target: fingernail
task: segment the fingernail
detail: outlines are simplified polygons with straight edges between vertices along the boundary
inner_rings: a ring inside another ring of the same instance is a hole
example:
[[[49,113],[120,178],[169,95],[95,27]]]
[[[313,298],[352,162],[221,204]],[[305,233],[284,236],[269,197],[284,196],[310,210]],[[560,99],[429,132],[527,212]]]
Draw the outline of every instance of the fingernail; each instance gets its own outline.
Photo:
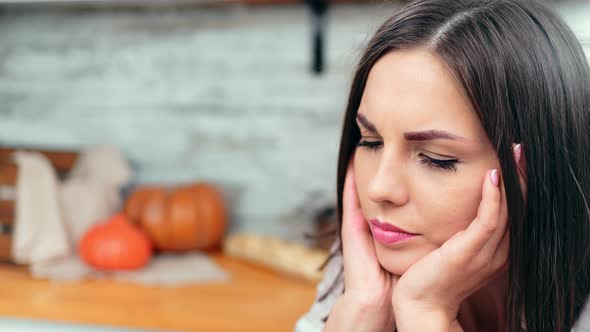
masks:
[[[493,184],[497,186],[499,182],[499,175],[497,169],[494,169],[491,173],[490,175],[491,181]]]
[[[521,144],[517,144],[514,148],[515,159],[517,163],[518,161],[519,163],[521,156],[522,151],[521,147]]]

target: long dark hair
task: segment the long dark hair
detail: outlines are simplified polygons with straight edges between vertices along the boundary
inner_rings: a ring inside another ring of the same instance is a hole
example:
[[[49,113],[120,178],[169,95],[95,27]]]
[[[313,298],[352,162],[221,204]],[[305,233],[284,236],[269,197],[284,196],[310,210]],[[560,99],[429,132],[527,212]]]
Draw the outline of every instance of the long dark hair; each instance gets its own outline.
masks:
[[[342,195],[346,168],[360,138],[355,119],[369,72],[377,60],[388,52],[406,48],[420,48],[428,50],[446,64],[468,97],[498,155],[504,180],[509,212],[510,248],[509,261],[509,285],[507,297],[508,331],[522,331],[523,320],[528,331],[569,331],[579,316],[590,291],[589,267],[590,215],[588,199],[590,191],[590,112],[589,68],[581,46],[567,25],[550,10],[540,3],[532,0],[425,0],[412,3],[388,19],[373,36],[361,57],[352,82],[342,133],[337,173],[338,213],[342,215]],[[512,143],[522,143],[526,166],[526,200],[520,187],[512,147]]]

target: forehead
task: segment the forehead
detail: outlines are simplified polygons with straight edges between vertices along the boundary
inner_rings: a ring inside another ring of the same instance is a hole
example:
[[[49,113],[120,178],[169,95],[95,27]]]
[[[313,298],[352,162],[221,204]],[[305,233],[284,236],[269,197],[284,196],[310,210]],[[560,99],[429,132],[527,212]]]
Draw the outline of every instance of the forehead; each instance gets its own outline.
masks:
[[[442,129],[454,131],[463,136],[468,136],[472,139],[479,139],[483,133],[478,119],[469,100],[465,95],[457,82],[444,64],[434,56],[422,50],[396,50],[385,55],[377,61],[370,71],[359,110],[380,130],[397,132],[433,129]]]

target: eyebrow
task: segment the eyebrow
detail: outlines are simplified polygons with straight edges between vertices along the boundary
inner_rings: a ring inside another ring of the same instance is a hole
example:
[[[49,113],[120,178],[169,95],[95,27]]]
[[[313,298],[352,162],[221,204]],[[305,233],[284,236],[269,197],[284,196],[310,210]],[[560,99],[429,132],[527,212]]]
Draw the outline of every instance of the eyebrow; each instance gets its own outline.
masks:
[[[455,135],[443,130],[425,130],[427,131],[409,132],[404,133],[405,140],[414,141],[423,141],[439,139],[459,140],[462,141],[467,140],[460,136]]]
[[[426,131],[405,132],[404,135],[405,139],[411,141],[424,141],[440,139],[444,139],[462,141],[467,140],[462,137],[443,130],[424,130]],[[371,133],[378,134],[377,130],[374,124],[369,121],[363,114],[357,113],[357,119],[361,124],[364,127]]]
[[[357,117],[356,115],[357,120],[361,123],[362,126],[370,132],[374,134],[378,134],[378,132],[374,124],[371,123],[363,114],[357,113]]]

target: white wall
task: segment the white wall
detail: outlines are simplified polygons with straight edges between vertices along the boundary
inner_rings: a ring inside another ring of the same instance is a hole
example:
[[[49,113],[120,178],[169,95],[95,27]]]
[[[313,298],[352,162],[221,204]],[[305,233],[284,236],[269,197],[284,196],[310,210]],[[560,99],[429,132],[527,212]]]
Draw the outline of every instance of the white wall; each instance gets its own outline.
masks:
[[[302,205],[317,195],[329,199],[334,195],[337,149],[342,113],[346,100],[352,67],[364,42],[393,8],[383,5],[335,7],[330,13],[327,38],[328,72],[318,78],[309,73],[310,16],[303,6],[248,9],[240,6],[183,10],[159,8],[143,11],[45,12],[21,14],[5,13],[0,18],[0,144],[48,145],[55,148],[80,148],[88,145],[108,143],[120,146],[137,169],[137,183],[174,183],[196,180],[210,180],[222,186],[229,198],[237,228],[276,233],[291,232],[298,224]],[[573,3],[560,9],[584,42],[590,42],[590,7]]]

